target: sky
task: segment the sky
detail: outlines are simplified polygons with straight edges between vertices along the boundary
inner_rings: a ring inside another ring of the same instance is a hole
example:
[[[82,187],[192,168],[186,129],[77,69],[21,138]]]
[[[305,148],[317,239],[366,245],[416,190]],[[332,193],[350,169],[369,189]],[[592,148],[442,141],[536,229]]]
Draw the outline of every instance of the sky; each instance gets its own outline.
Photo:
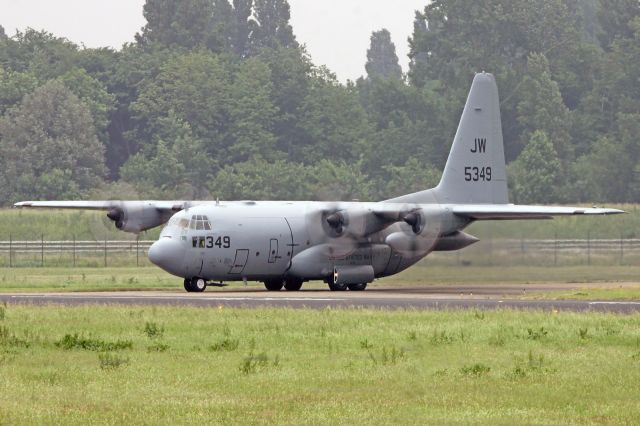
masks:
[[[401,64],[406,71],[408,64],[408,38],[413,30],[414,11],[423,9],[429,0],[290,0],[293,28],[299,42],[305,44],[316,65],[326,65],[343,81],[356,79],[365,73],[366,53],[372,31],[386,28],[391,32]],[[16,29],[23,30],[28,27],[39,30],[44,29],[54,34],[90,48],[107,46],[119,48],[126,42],[132,42],[135,34],[146,23],[142,14],[143,0],[0,0],[0,22],[8,36],[14,34]]]

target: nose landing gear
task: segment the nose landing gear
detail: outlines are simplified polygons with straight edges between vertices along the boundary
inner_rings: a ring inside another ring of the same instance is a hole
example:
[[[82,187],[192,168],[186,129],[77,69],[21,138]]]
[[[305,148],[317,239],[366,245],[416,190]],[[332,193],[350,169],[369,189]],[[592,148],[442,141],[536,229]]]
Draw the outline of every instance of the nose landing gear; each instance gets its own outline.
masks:
[[[186,278],[184,281],[184,287],[187,292],[194,293],[194,292],[199,293],[206,291],[207,284],[205,280],[201,278],[195,277],[190,279]]]

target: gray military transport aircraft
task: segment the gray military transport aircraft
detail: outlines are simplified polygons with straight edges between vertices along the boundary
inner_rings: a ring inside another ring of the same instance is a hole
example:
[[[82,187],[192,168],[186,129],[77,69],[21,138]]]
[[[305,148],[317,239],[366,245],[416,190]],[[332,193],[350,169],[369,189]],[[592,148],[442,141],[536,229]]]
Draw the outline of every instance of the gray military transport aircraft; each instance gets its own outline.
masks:
[[[168,223],[147,254],[151,262],[168,272],[184,279],[184,287],[189,292],[203,292],[208,285],[233,281],[263,281],[268,291],[298,291],[306,281],[324,280],[332,291],[363,291],[374,279],[396,274],[410,267],[432,252],[461,250],[479,240],[462,231],[476,220],[550,219],[554,216],[573,215],[604,215],[624,213],[616,209],[514,205],[509,203],[497,84],[492,74],[482,73],[475,76],[441,181],[437,187],[382,202],[333,202],[241,201],[237,202],[199,201],[45,201],[17,203],[14,207],[86,209],[106,210],[118,229],[135,234]]]

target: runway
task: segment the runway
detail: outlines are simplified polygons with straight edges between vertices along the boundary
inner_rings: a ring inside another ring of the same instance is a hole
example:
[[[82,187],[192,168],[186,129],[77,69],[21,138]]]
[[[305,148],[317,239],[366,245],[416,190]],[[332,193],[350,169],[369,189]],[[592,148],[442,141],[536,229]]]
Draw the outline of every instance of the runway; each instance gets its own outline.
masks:
[[[615,312],[616,313],[640,313],[640,301],[524,300],[517,298],[527,292],[552,291],[559,287],[554,285],[528,286],[502,286],[493,286],[378,288],[371,289],[364,292],[331,292],[323,290],[309,290],[297,292],[269,292],[256,288],[210,289],[200,294],[191,294],[175,291],[150,291],[71,293],[40,293],[0,294],[0,301],[10,304],[55,305],[73,306],[90,304],[103,305],[176,306],[186,306],[206,308],[228,307],[235,308],[254,308],[267,307],[271,308],[354,309],[363,308],[386,309],[413,309],[417,310],[440,309],[500,309]],[[563,285],[562,290],[572,290],[569,286]]]

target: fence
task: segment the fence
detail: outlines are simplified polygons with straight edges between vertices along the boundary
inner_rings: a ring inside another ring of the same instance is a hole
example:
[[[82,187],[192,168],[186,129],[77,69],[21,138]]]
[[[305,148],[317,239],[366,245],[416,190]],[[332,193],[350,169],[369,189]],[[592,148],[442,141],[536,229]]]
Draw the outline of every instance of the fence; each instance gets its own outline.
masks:
[[[118,241],[111,240],[95,241],[78,241],[74,239],[69,241],[48,241],[42,238],[38,241],[30,240],[15,240],[11,238],[6,241],[0,241],[0,267],[16,267],[77,266],[93,267],[124,266],[141,266],[148,265],[147,253],[149,248],[154,241],[142,241],[138,240]]]
[[[553,266],[615,264],[640,265],[640,239],[618,239],[486,239],[464,250],[451,253],[434,253],[428,258],[430,263],[449,265],[538,265]],[[39,240],[15,240],[11,237],[5,241],[0,241],[0,267],[52,267],[56,266],[75,267],[129,267],[150,265],[147,256],[148,249],[154,241],[144,240],[135,240],[121,241],[116,240],[90,241],[46,241],[43,235]]]

